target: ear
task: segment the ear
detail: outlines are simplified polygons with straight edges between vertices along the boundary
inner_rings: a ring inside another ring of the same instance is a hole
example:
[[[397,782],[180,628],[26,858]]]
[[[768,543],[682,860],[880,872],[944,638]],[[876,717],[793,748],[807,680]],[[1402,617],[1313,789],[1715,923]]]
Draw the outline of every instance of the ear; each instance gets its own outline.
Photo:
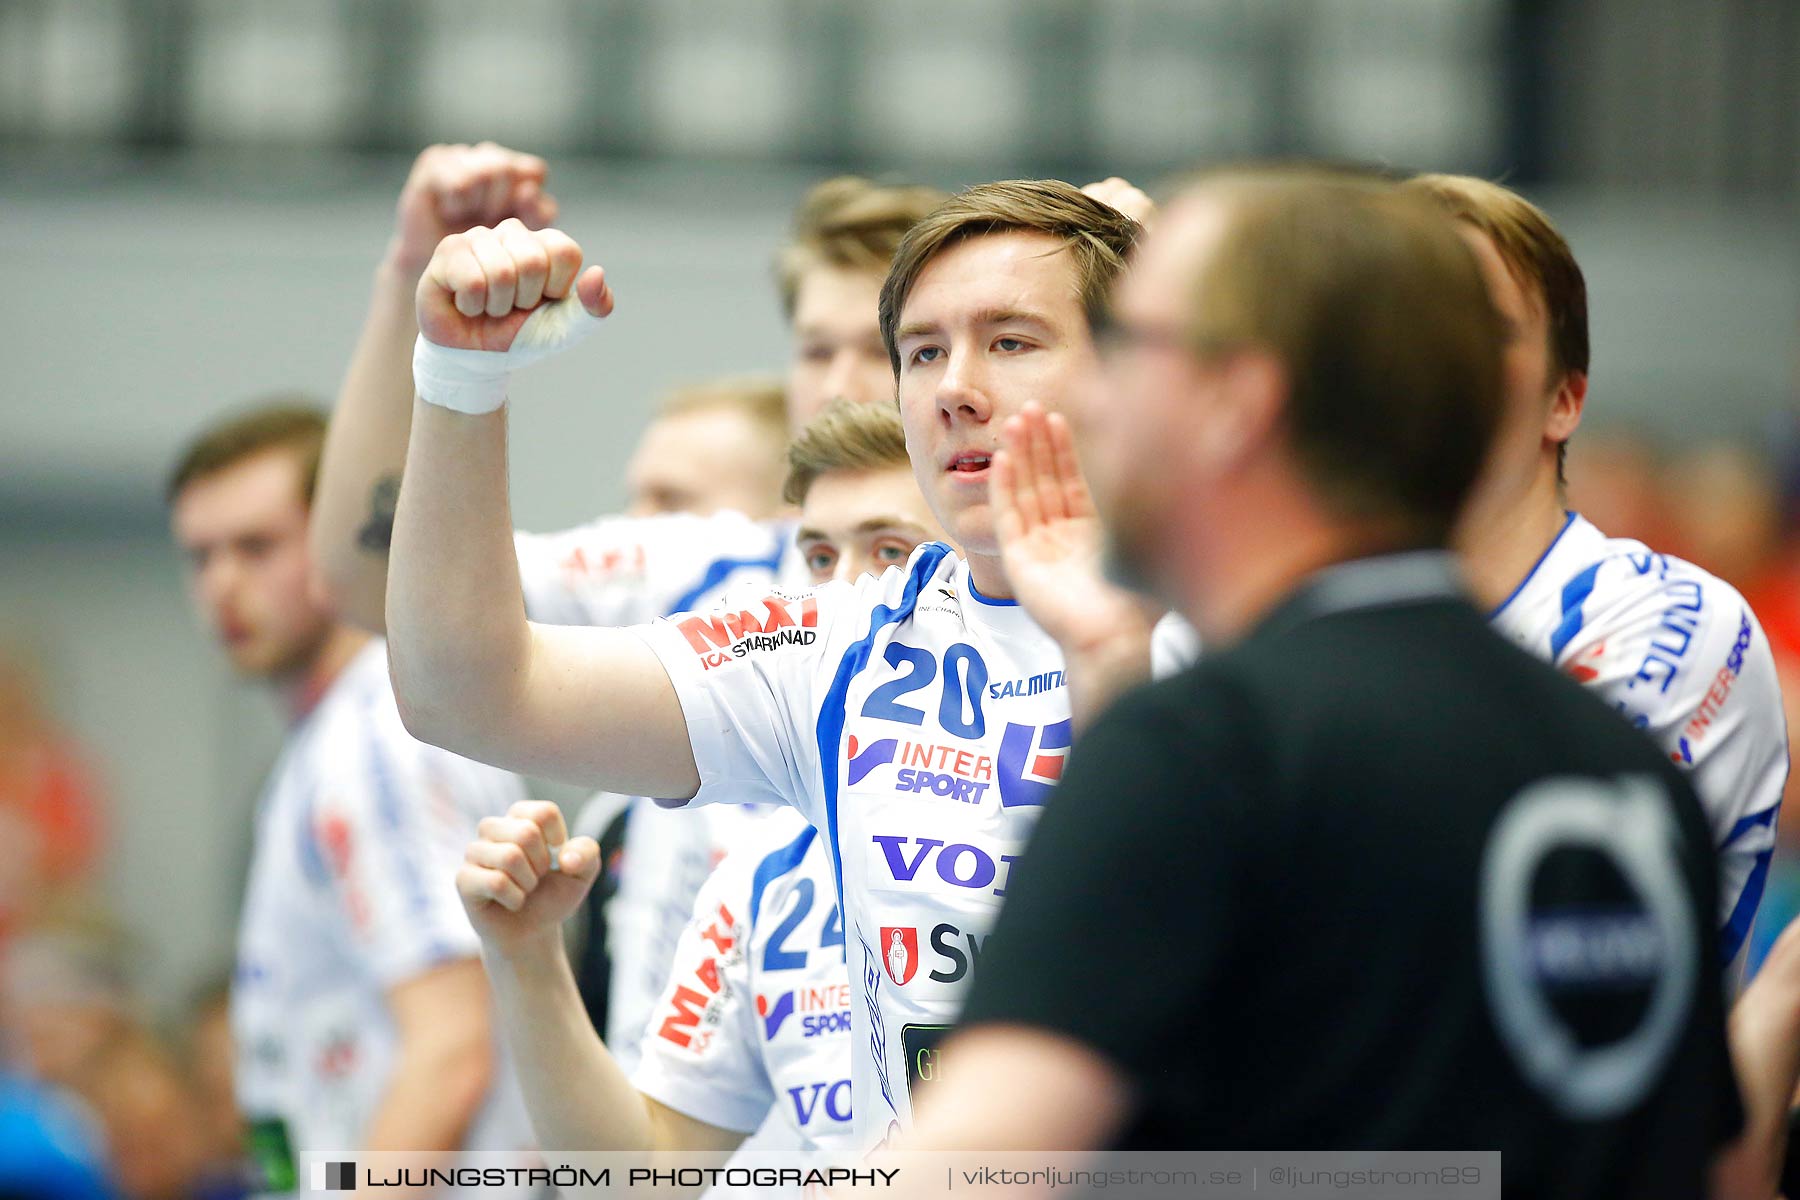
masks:
[[[1583,415],[1588,386],[1586,372],[1572,370],[1564,373],[1546,413],[1543,436],[1545,441],[1558,444],[1567,442],[1577,431]]]
[[[1215,402],[1202,431],[1207,455],[1214,467],[1228,472],[1261,455],[1276,438],[1286,399],[1286,376],[1280,364],[1270,355],[1248,350],[1235,355],[1217,367],[1219,378]]]

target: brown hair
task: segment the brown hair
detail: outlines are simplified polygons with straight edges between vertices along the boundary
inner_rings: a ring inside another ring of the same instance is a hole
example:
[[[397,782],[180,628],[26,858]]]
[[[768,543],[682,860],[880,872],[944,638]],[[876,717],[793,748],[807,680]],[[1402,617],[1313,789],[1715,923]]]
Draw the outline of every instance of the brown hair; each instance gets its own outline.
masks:
[[[820,266],[885,274],[907,229],[943,202],[945,193],[926,186],[884,186],[858,176],[838,176],[819,183],[806,194],[797,213],[792,234],[777,256],[776,275],[784,310],[790,320],[795,313],[802,277]]]
[[[1473,254],[1441,211],[1415,194],[1374,180],[1321,169],[1267,168],[1222,173],[1198,184],[1226,204],[1226,228],[1195,273],[1187,337],[1202,354],[1255,346],[1274,355],[1284,368],[1287,390],[1284,418],[1287,436],[1302,470],[1327,504],[1344,516],[1390,522],[1418,544],[1442,544],[1484,460],[1501,411],[1500,325]]]
[[[953,196],[914,226],[902,241],[881,293],[879,309],[882,334],[896,377],[901,369],[895,335],[903,305],[926,265],[940,252],[971,237],[1012,232],[1041,233],[1061,241],[1073,257],[1077,273],[1079,295],[1091,325],[1097,323],[1105,308],[1113,285],[1142,229],[1136,221],[1065,182],[1053,180],[1012,180],[979,185]]]
[[[722,411],[741,415],[762,432],[781,442],[788,437],[786,393],[781,381],[770,377],[747,376],[722,378],[677,388],[665,396],[658,407],[657,418],[677,417],[694,413]]]
[[[802,504],[816,479],[829,472],[877,470],[910,465],[902,423],[895,407],[885,404],[860,404],[840,399],[826,406],[790,443],[787,453],[788,472],[783,489],[783,498],[788,504]]]
[[[307,397],[286,395],[269,398],[251,409],[233,415],[202,430],[183,451],[169,475],[165,488],[165,500],[171,504],[192,481],[223,471],[248,458],[276,448],[293,452],[299,465],[302,501],[311,508],[327,423],[325,412]]]
[[[1454,218],[1486,234],[1516,279],[1536,292],[1546,309],[1553,366],[1560,372],[1588,372],[1590,354],[1587,300],[1584,276],[1565,239],[1542,210],[1520,195],[1500,185],[1474,177],[1443,174],[1423,174],[1405,182],[1401,187],[1433,198]]]
[[[1486,235],[1517,282],[1540,298],[1545,310],[1552,367],[1560,374],[1589,371],[1590,351],[1588,314],[1585,278],[1565,239],[1542,210],[1515,192],[1500,185],[1474,177],[1444,174],[1421,174],[1402,185],[1432,198],[1454,218]],[[1567,439],[1557,446],[1557,483],[1565,484]]]

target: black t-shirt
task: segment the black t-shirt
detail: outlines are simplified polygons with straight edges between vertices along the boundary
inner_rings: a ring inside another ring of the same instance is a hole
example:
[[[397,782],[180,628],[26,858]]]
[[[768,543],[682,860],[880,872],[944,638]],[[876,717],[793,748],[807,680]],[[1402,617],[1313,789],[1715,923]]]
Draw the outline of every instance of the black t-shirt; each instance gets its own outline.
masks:
[[[972,988],[963,1023],[1017,1022],[1060,1032],[1103,1053],[1133,1082],[1139,1102],[1124,1148],[1500,1150],[1509,1195],[1701,1195],[1704,1166],[1743,1121],[1726,1047],[1715,910],[1716,871],[1705,821],[1688,783],[1648,741],[1576,684],[1500,640],[1454,591],[1446,558],[1432,553],[1364,560],[1320,573],[1238,645],[1122,700],[1083,740],[1023,859]]]

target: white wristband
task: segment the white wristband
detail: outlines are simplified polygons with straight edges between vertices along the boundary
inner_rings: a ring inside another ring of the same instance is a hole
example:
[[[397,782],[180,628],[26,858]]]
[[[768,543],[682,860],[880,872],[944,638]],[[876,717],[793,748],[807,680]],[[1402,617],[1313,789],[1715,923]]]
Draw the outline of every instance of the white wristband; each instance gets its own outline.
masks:
[[[416,393],[426,402],[469,415],[494,412],[505,404],[510,373],[573,346],[592,334],[602,319],[589,314],[572,291],[562,299],[541,305],[525,320],[507,351],[487,351],[445,347],[432,342],[420,334],[414,345],[413,370]]]

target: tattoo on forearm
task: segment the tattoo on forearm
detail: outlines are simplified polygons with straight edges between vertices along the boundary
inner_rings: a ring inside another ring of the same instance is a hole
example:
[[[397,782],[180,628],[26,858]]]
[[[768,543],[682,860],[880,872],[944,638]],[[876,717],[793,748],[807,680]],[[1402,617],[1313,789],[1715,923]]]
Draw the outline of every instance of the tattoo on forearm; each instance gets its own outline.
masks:
[[[356,536],[359,546],[368,551],[380,554],[388,554],[391,545],[401,478],[397,473],[380,478],[371,490],[369,517]]]

